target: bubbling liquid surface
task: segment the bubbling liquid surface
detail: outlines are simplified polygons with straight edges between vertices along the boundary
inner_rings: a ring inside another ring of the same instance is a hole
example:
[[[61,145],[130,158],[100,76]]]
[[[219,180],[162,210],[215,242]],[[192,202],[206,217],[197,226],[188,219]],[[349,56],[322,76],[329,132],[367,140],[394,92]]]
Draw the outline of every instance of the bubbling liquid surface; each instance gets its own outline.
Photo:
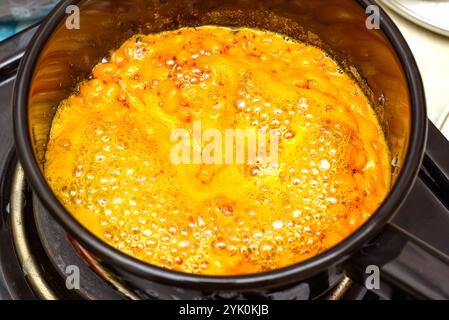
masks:
[[[80,84],[79,91],[61,103],[53,121],[45,162],[45,176],[58,198],[75,217],[98,237],[123,252],[154,265],[189,273],[216,275],[238,275],[269,271],[306,260],[330,248],[347,237],[369,218],[383,201],[390,187],[390,154],[377,118],[361,89],[324,51],[274,33],[244,28],[235,30],[223,27],[205,26],[147,35],[136,35],[127,41],[106,60],[96,66],[91,79]],[[174,164],[170,161],[171,131],[181,127],[192,133],[193,121],[200,121],[203,129],[253,128],[264,131],[275,130],[279,139],[278,167],[260,164]]]

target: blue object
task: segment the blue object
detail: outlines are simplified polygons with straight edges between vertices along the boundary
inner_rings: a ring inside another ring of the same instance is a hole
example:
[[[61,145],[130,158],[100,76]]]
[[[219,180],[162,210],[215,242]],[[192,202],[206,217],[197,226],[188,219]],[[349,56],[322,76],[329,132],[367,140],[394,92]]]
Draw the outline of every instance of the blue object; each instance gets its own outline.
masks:
[[[32,20],[21,22],[17,22],[17,21],[5,23],[0,23],[0,41],[2,41],[10,37],[24,29],[40,21],[42,19],[35,19],[37,20]]]
[[[18,1],[9,1],[9,3],[3,3],[0,7],[0,42],[10,37],[32,25],[37,23],[43,19],[53,7],[57,4],[58,0],[42,0],[38,1],[34,0],[22,0]]]

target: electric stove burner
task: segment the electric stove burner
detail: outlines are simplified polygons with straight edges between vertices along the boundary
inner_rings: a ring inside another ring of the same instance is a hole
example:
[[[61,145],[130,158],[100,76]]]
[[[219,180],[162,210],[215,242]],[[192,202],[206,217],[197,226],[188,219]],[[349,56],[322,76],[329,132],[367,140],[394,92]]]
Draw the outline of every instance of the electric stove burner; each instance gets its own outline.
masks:
[[[76,269],[79,275],[80,285],[74,286],[70,293],[86,299],[125,299],[123,295],[114,286],[106,282],[96,274],[71,244],[68,237],[60,225],[55,222],[41,206],[27,185],[22,168],[18,165],[15,170],[12,185],[12,190],[10,206],[10,216],[14,246],[20,263],[31,287],[43,299],[55,299],[59,298],[57,290],[52,287],[53,283],[48,279],[46,271],[40,265],[41,260],[32,243],[36,240],[40,244],[45,252],[46,256],[55,268],[60,277],[59,282],[63,282]],[[36,234],[38,235],[38,239],[32,239]]]
[[[23,171],[15,156],[11,116],[12,108],[11,99],[15,75],[18,63],[30,38],[36,29],[32,28],[0,44],[0,127],[2,131],[0,140],[0,299],[136,299],[136,296],[108,277],[79,247],[74,245],[63,229],[44,208],[27,184]],[[434,239],[423,227],[423,218],[415,208],[420,206],[427,211],[430,205],[442,215],[434,217],[441,219],[440,228],[449,228],[448,216],[449,196],[446,191],[449,190],[449,163],[445,155],[449,148],[449,144],[431,124],[429,145],[425,162],[419,179],[407,202],[394,219],[395,223],[428,242],[449,258],[449,249],[444,239]],[[341,275],[330,284],[326,282],[317,297],[321,299],[373,299],[396,298],[401,291],[401,279],[395,279],[398,288],[389,286],[387,291],[377,292],[370,291],[358,284],[364,281],[352,281],[348,276]],[[66,282],[74,267],[78,268],[80,277],[79,286],[68,289]],[[412,285],[425,291],[426,285],[433,286],[440,281],[446,282],[444,272],[431,283],[422,283],[418,277]],[[386,267],[384,271],[391,279],[396,275]],[[375,241],[385,241],[387,232],[380,235]],[[355,280],[361,272],[356,270],[349,276]],[[363,253],[359,260],[364,261]]]

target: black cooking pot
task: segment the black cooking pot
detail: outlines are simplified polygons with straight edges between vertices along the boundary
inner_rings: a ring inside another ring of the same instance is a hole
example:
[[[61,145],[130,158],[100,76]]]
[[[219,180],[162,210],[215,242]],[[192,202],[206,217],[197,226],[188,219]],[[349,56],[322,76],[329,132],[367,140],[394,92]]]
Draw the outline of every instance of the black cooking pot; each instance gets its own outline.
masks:
[[[366,28],[368,14],[364,11],[374,1],[362,0],[274,0],[270,1],[224,0],[219,1],[171,0],[150,1],[138,0],[119,1],[103,0],[67,1],[61,2],[41,25],[22,60],[15,88],[14,113],[15,135],[17,150],[28,181],[45,207],[66,230],[85,257],[103,277],[107,278],[131,298],[172,298],[227,297],[238,295],[246,297],[293,298],[315,298],[321,290],[316,287],[335,284],[355,253],[380,232],[400,207],[414,183],[423,158],[427,127],[426,107],[421,77],[411,52],[400,32],[387,15],[380,9],[380,30]],[[139,261],[113,248],[96,237],[73,218],[55,196],[45,180],[42,171],[44,154],[52,118],[60,101],[68,96],[80,81],[88,77],[93,66],[112,50],[136,32],[148,33],[207,24],[253,27],[275,31],[322,47],[337,59],[360,83],[375,106],[383,125],[394,159],[393,185],[390,193],[380,208],[358,231],[332,249],[302,263],[270,272],[245,276],[219,277],[194,275],[170,271]],[[67,28],[66,21],[74,11],[68,5],[77,5],[80,11],[80,29]],[[436,288],[427,295],[436,298],[448,293]]]

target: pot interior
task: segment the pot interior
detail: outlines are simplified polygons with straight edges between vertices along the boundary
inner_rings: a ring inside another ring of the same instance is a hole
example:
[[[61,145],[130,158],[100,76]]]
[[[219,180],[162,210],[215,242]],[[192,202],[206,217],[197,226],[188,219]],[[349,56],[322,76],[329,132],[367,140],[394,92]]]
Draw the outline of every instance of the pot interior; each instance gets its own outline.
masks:
[[[410,134],[411,108],[407,83],[400,61],[388,39],[381,30],[367,30],[366,25],[367,15],[360,4],[353,0],[274,0],[268,1],[226,0],[218,2],[211,0],[146,1],[142,0],[113,1],[109,0],[85,0],[77,3],[80,13],[80,29],[67,29],[66,24],[67,15],[59,16],[60,22],[46,42],[35,67],[30,89],[28,109],[30,134],[36,159],[42,169],[44,154],[52,119],[59,103],[74,91],[78,83],[88,77],[91,70],[101,59],[135,33],[153,33],[188,26],[213,25],[253,27],[277,32],[322,47],[355,76],[370,98],[383,126],[396,168],[392,171],[394,182],[405,159]],[[70,5],[71,1],[66,1],[62,6]]]
[[[52,15],[50,19],[60,19],[59,23],[47,40],[35,66],[28,98],[29,131],[36,160],[42,169],[45,150],[52,119],[60,102],[75,90],[78,83],[88,77],[93,67],[110,52],[135,33],[153,33],[188,26],[215,25],[258,28],[273,31],[322,47],[356,78],[370,99],[381,121],[394,160],[393,181],[397,179],[405,159],[408,147],[412,114],[407,81],[400,61],[392,45],[381,30],[368,30],[366,26],[367,13],[356,0],[273,0],[269,1],[225,0],[218,2],[211,0],[146,1],[142,0],[115,1],[107,0],[85,0],[80,1],[66,1],[60,5],[59,16]],[[65,9],[72,2],[76,3],[80,12],[80,29],[67,29]]]

